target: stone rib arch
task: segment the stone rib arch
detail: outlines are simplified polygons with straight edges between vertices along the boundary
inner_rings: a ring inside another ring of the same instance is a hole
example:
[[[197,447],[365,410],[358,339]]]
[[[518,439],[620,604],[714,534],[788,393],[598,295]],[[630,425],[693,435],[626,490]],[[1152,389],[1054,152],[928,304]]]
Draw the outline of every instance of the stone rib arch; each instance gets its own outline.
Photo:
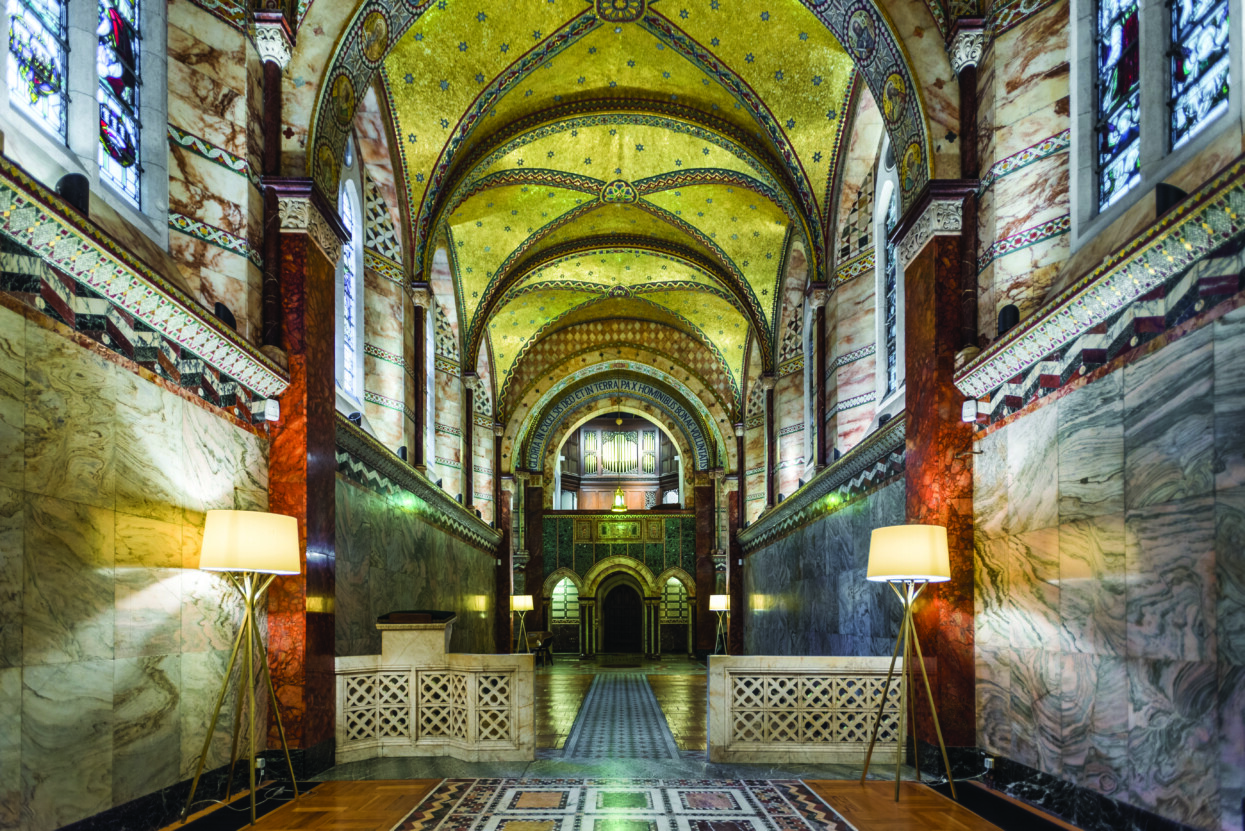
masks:
[[[694,599],[696,596],[696,587],[694,577],[678,566],[673,566],[666,569],[657,576],[655,580],[656,584],[659,588],[665,586],[671,578],[679,581],[687,591],[689,599]]]
[[[566,567],[562,567],[557,569],[544,579],[541,589],[541,595],[544,599],[552,597],[554,588],[564,579],[569,579],[575,587],[577,592],[582,596],[584,584],[583,580],[572,570]]]
[[[584,590],[580,597],[596,597],[598,590],[607,580],[620,574],[626,575],[638,582],[646,598],[659,597],[659,587],[651,570],[642,562],[626,555],[614,555],[600,560],[590,567],[583,578]]]

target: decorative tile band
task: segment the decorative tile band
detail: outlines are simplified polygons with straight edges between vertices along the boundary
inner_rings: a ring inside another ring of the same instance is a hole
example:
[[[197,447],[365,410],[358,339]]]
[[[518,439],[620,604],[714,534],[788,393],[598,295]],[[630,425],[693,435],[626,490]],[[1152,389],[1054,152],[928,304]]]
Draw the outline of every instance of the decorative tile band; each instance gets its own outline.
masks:
[[[978,260],[979,272],[983,271],[994,261],[1015,252],[1047,240],[1067,234],[1070,230],[1070,215],[1066,214],[1036,226],[995,241],[981,254]]]
[[[191,0],[192,4],[219,18],[235,28],[245,32],[247,27],[247,7],[227,0]]]
[[[461,430],[458,428],[440,423],[435,423],[434,428],[435,432],[461,438],[462,434]]]
[[[875,265],[875,249],[871,249],[836,268],[832,289],[836,289],[859,276],[873,272]]]
[[[764,473],[765,469],[765,465],[762,465],[749,469],[745,471],[745,475],[748,476]]]
[[[364,393],[364,402],[373,404],[402,413],[407,418],[413,420],[413,415],[404,402],[399,401],[386,397],[374,392],[365,390]]]
[[[746,496],[745,501],[747,503],[764,501],[766,498],[766,494],[763,493],[759,494],[754,494]]]
[[[991,34],[992,38],[996,38],[1035,14],[1054,4],[1057,0],[1005,0],[992,7],[987,23],[987,29]]]
[[[779,436],[781,437],[803,432],[804,428],[804,423],[799,423],[783,428],[779,431]]]
[[[777,374],[780,378],[804,371],[804,356],[801,355],[780,365]]]
[[[34,253],[37,257],[96,292],[127,315],[145,324],[181,349],[190,351],[222,373],[236,379],[261,398],[278,396],[289,385],[288,377],[273,363],[229,329],[202,310],[198,304],[88,222],[80,221],[73,212],[61,207],[60,199],[7,160],[0,159],[0,233]]]
[[[1128,306],[1176,277],[1245,230],[1245,160],[1239,159],[1147,229],[1103,260],[1102,264],[1052,300],[1036,314],[1012,330],[958,372],[954,383],[966,395],[978,399],[1028,370],[1042,359],[1070,345],[1076,338],[1124,311]]]
[[[979,183],[978,194],[983,193],[1000,180],[1040,160],[1070,150],[1070,128],[994,163]]]
[[[870,344],[851,352],[838,356],[832,363],[832,367],[836,369],[862,359],[876,353],[876,344]]]
[[[406,362],[404,357],[382,349],[376,345],[364,342],[364,353],[382,361],[396,365],[406,370]]]
[[[832,414],[854,408],[875,401],[876,397],[876,392],[869,392],[839,401],[831,407],[828,407],[828,413]]]
[[[490,476],[493,474],[493,469],[478,465],[473,464],[473,472],[479,474]]]
[[[413,495],[419,501],[414,507],[421,519],[489,553],[494,552],[501,539],[501,534],[487,525],[421,474],[339,413],[336,422],[336,435],[338,472],[347,478],[384,494],[393,494],[401,490]]]
[[[401,266],[370,249],[364,248],[364,264],[366,269],[372,270],[383,278],[403,286],[405,283]]]
[[[435,462],[440,466],[441,466],[456,470],[461,470],[463,466],[459,462],[438,456],[435,456]]]
[[[902,473],[905,464],[906,420],[901,414],[865,438],[862,442],[814,476],[812,480],[786,499],[773,511],[739,533],[738,538],[745,554],[751,554],[815,520],[840,508],[850,497],[861,494]]]
[[[211,144],[199,137],[184,131],[168,123],[167,128],[170,143],[187,150],[230,171],[246,178],[258,189],[261,185],[259,177],[251,172],[248,162],[224,149]]]
[[[435,370],[449,374],[456,377],[460,374],[460,366],[457,362],[444,357],[440,355],[436,355],[434,361],[434,366]]]
[[[169,212],[169,228],[244,257],[262,269],[262,259],[258,250],[251,246],[248,240],[216,227],[175,212]]]

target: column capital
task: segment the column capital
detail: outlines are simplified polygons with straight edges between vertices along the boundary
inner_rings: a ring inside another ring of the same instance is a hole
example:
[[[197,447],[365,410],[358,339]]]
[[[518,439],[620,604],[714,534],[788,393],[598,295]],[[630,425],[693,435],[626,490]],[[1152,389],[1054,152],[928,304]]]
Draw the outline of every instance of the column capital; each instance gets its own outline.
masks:
[[[745,426],[744,422],[737,422],[733,425],[734,433],[737,438],[742,438],[745,434]]]
[[[410,283],[408,290],[408,295],[413,305],[420,308],[426,309],[430,309],[433,301],[431,289],[428,283],[420,282]]]
[[[505,425],[499,422],[495,422],[492,426],[492,430],[494,437],[499,438],[503,437],[505,434]]]
[[[953,69],[957,76],[965,69],[978,66],[983,55],[986,42],[985,20],[978,18],[962,18],[955,22],[951,39],[947,46],[948,55]]]
[[[462,383],[465,389],[469,390],[475,393],[479,392],[482,387],[482,382],[477,373],[469,371],[462,373],[461,378]]]
[[[773,374],[764,374],[758,379],[758,383],[761,388],[766,391],[773,390],[775,387],[777,379]]]
[[[976,190],[978,180],[931,180],[901,219],[890,235],[890,241],[897,246],[901,264],[906,268],[931,239],[937,236],[960,236],[963,225],[963,203],[965,198]]]
[[[334,265],[340,259],[342,245],[349,236],[337,211],[307,177],[274,177],[264,176],[262,182],[263,186],[275,190],[278,201],[278,214],[281,233],[308,235]]]
[[[810,305],[813,310],[823,308],[828,302],[829,292],[825,283],[819,282],[811,282],[806,291],[806,295]]]
[[[294,35],[282,11],[266,10],[258,10],[253,13],[251,32],[261,62],[273,62],[284,72],[287,68],[291,59],[294,42]]]

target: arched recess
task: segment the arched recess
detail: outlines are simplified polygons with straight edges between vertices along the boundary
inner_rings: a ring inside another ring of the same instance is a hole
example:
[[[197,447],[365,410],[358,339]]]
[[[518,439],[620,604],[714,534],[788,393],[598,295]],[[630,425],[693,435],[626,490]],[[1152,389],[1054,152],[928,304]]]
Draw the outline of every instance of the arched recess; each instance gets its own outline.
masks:
[[[544,457],[540,468],[546,481],[553,484],[557,460],[568,437],[576,430],[592,419],[616,412],[623,412],[646,418],[659,427],[666,438],[674,444],[681,458],[688,459],[689,447],[687,437],[682,428],[664,413],[648,402],[631,401],[625,398],[617,405],[612,401],[596,401],[587,403],[568,413],[559,425],[548,443],[550,450]],[[545,509],[552,509],[555,496],[554,487],[545,487],[543,500]],[[692,489],[684,488],[685,497],[691,499]]]
[[[935,121],[947,123],[957,108],[956,89],[939,39],[926,35],[938,27],[924,3],[914,0],[887,5],[895,20],[873,3],[852,3],[847,0],[792,0],[792,14],[798,6],[827,28],[854,61],[876,99],[897,102],[888,115],[887,129],[905,159],[904,206],[911,205],[933,171],[931,133],[923,91],[941,88]],[[294,104],[287,111],[287,122],[297,111],[314,112],[305,134],[301,117],[282,143],[287,158],[305,159],[306,169],[323,191],[334,193],[346,135],[361,90],[365,90],[395,44],[425,11],[442,6],[428,2],[413,4],[384,0],[364,0],[349,17],[331,12],[332,4],[313,4],[304,25],[319,25],[322,37],[298,39],[286,78],[311,78],[319,82],[286,89]],[[508,65],[506,72],[488,81],[454,131],[460,146],[503,94],[571,42],[603,24],[590,6]],[[687,58],[725,65],[663,13],[639,3],[638,14],[629,19],[650,30]],[[759,121],[767,126],[770,141],[782,144],[783,134],[751,90],[740,90],[741,105],[752,106]],[[433,173],[432,187],[439,187],[458,161],[449,147]],[[916,73],[904,45],[921,58],[926,73]],[[316,103],[307,107],[312,90]],[[939,175],[954,175],[950,168]]]
[[[542,585],[541,596],[545,598],[552,597],[554,589],[563,579],[569,579],[575,587],[577,592],[582,596],[584,589],[584,581],[572,570],[566,567],[562,567],[557,569],[546,578]]]
[[[516,434],[514,463],[530,469],[539,467],[547,453],[550,439],[558,426],[572,410],[583,404],[596,401],[613,401],[627,398],[652,403],[678,423],[690,446],[690,459],[695,470],[706,470],[723,462],[724,443],[702,402],[688,399],[677,381],[650,367],[630,366],[614,367],[607,364],[582,371],[554,386],[542,399],[542,403],[523,423]]]
[[[681,568],[674,566],[665,570],[655,578],[655,584],[659,589],[664,586],[670,579],[676,579],[683,585],[687,592],[689,599],[694,599],[696,595],[696,587],[694,578]]]
[[[604,581],[618,574],[628,575],[642,588],[642,596],[648,598],[658,597],[660,590],[652,571],[641,561],[625,555],[613,555],[596,562],[584,575],[582,583],[581,598],[595,598]]]

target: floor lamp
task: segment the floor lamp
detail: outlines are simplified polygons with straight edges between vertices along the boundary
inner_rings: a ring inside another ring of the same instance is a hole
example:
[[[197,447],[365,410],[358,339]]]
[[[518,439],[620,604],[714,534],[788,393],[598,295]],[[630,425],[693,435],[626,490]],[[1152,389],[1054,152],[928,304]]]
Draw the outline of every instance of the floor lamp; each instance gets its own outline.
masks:
[[[947,752],[938,720],[933,696],[913,619],[913,605],[925,586],[933,582],[944,582],[951,579],[946,529],[942,526],[924,525],[904,525],[879,528],[872,530],[866,579],[875,582],[887,582],[903,606],[903,616],[872,731],[861,781],[865,781],[882,719],[901,644],[903,649],[903,661],[899,678],[901,697],[899,720],[899,745],[896,760],[895,783],[895,802],[900,798],[900,767],[905,746],[905,719],[909,706],[915,723],[915,698],[909,691],[910,658],[914,651],[923,679],[952,797],[956,798]],[[919,755],[914,739],[914,757],[917,779],[920,783]]]
[[[267,652],[258,628],[255,609],[277,575],[301,573],[297,520],[293,517],[257,511],[211,510],[207,512],[199,568],[205,570],[222,572],[242,597],[244,611],[243,620],[235,639],[182,817],[183,822],[188,815],[209,752],[211,741],[239,654],[245,646],[245,669],[239,670],[240,682],[246,685],[237,695],[227,789],[232,786],[233,771],[238,758],[239,736],[244,697],[248,706],[248,751],[250,802],[250,821],[253,826],[256,818],[256,657],[260,663],[293,784],[295,799],[299,794],[267,659]]]
[[[530,652],[527,644],[527,640],[525,624],[525,614],[534,609],[533,596],[529,595],[513,595],[510,600],[512,612],[517,612],[519,616],[519,629],[518,640],[522,647],[524,653]]]
[[[717,613],[717,629],[714,654],[729,654],[729,646],[726,641],[726,632],[724,622],[725,615],[729,613],[729,595],[716,595],[710,595],[709,602],[709,610]]]

